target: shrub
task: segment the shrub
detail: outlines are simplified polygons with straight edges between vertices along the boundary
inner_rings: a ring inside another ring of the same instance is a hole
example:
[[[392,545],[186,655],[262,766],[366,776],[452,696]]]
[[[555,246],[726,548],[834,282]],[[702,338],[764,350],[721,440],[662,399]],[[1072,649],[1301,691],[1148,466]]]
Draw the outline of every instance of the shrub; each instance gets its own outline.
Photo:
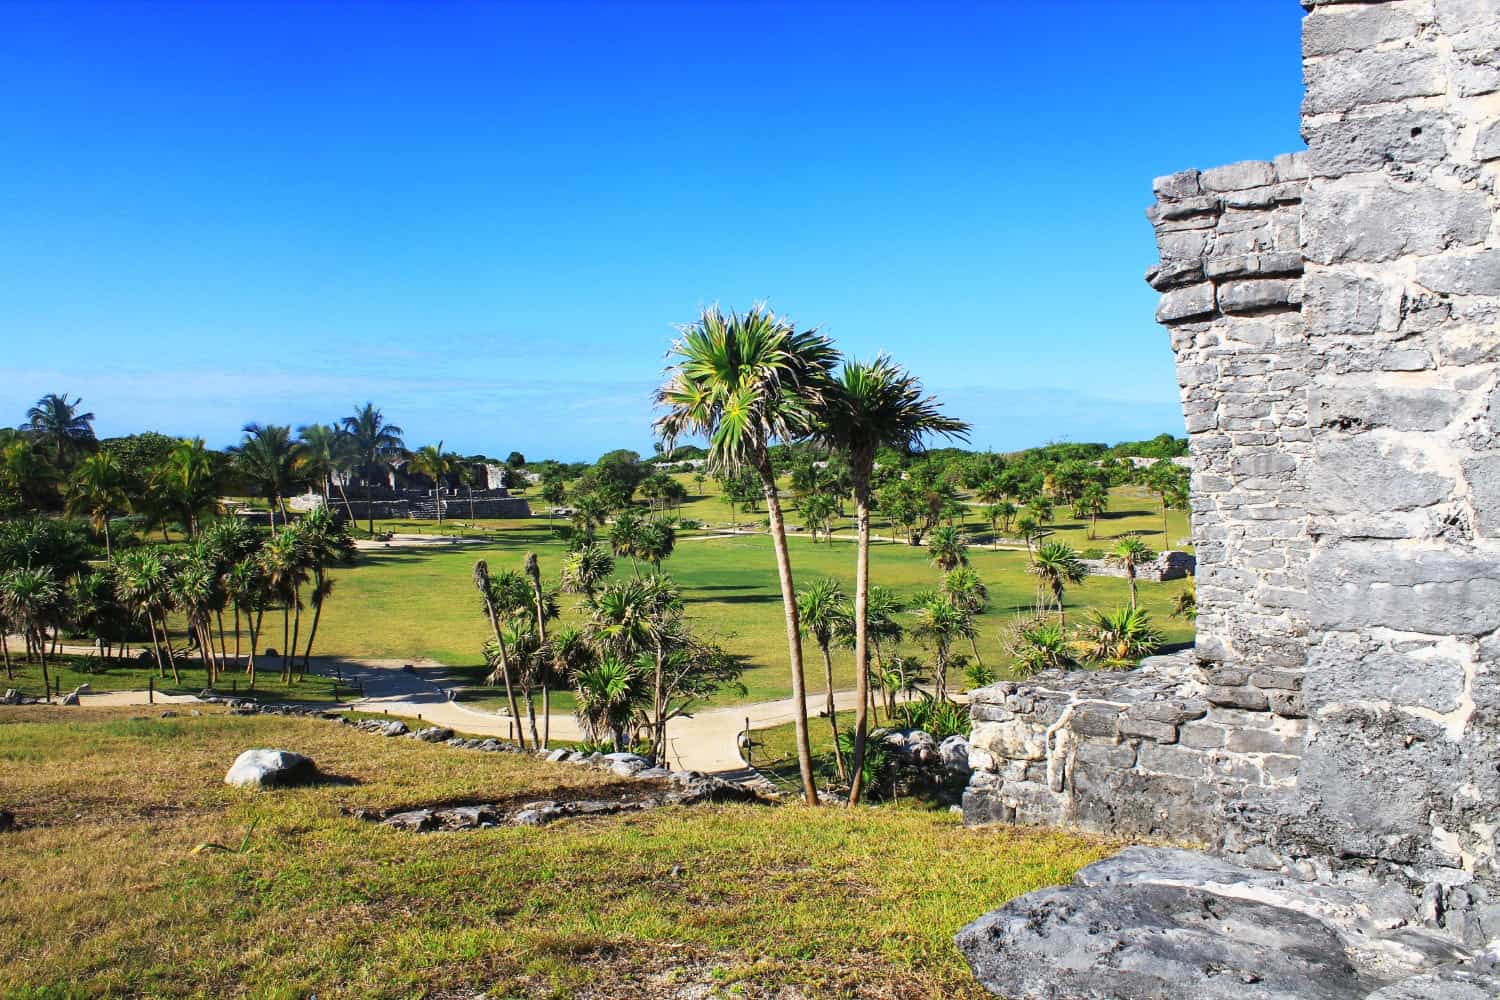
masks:
[[[970,689],[980,688],[995,683],[998,679],[998,672],[993,668],[977,662],[967,666],[964,672],[966,680]]]
[[[1085,549],[1081,553],[1082,558],[1090,560],[1104,560],[1108,554],[1101,548],[1094,547]]]
[[[904,703],[900,708],[905,718],[906,728],[923,730],[939,741],[953,735],[967,736],[970,730],[969,707],[949,701],[939,701],[930,695],[925,695],[920,701]]]

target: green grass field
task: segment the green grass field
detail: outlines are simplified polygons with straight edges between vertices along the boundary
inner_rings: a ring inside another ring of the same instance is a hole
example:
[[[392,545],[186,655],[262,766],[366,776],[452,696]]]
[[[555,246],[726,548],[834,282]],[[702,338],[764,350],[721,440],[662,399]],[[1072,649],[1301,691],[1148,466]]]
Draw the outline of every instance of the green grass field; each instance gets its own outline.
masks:
[[[144,691],[150,679],[158,693],[171,695],[198,694],[207,686],[206,672],[193,660],[179,662],[179,681],[174,681],[170,669],[163,678],[158,675],[155,665],[144,666],[136,662],[101,661],[87,657],[68,655],[57,659],[49,658],[48,671],[53,690],[65,694],[86,682],[95,693],[115,691]],[[335,679],[313,674],[295,676],[289,685],[278,680],[279,660],[259,661],[257,684],[253,692],[249,689],[246,677],[238,671],[225,671],[216,688],[226,694],[253,695],[260,700],[331,702],[335,699]],[[28,664],[18,659],[13,661],[12,676],[3,681],[4,687],[13,687],[26,696],[40,697],[44,694],[41,667],[36,661]],[[351,688],[340,689],[344,698],[352,696]]]
[[[712,806],[570,821],[542,829],[508,827],[428,836],[390,830],[346,814],[349,808],[389,809],[442,802],[544,799],[614,781],[590,770],[365,735],[328,722],[259,717],[146,718],[139,710],[34,708],[0,708],[0,790],[19,823],[0,853],[0,995],[23,997],[106,995],[307,997],[501,996],[652,996],[699,985],[762,996],[983,997],[952,943],[953,932],[974,917],[1025,891],[1060,882],[1119,845],[1055,831],[963,828],[952,815],[901,808],[853,811],[786,806]],[[222,775],[240,750],[281,745],[310,755],[339,782],[264,793],[227,788]],[[193,853],[196,845],[212,842],[243,851]]]
[[[320,655],[356,658],[428,658],[459,667],[476,668],[488,629],[470,579],[475,559],[485,558],[493,568],[519,568],[527,551],[537,551],[544,575],[555,579],[566,550],[543,519],[507,524],[483,544],[439,549],[380,549],[363,552],[357,566],[339,572],[336,590],[325,610],[317,644]],[[784,622],[769,537],[761,535],[683,539],[665,567],[684,587],[687,602],[701,629],[744,658],[746,695],[724,695],[720,701],[757,700],[788,696]],[[990,589],[991,607],[980,619],[980,653],[987,663],[1005,668],[999,639],[1017,613],[1033,606],[1035,588],[1024,551],[972,547],[970,561]],[[871,547],[872,581],[906,595],[940,582],[924,548],[884,542]],[[796,534],[791,542],[794,571],[800,586],[818,576],[835,576],[852,590],[855,547],[848,541],[818,542]],[[1141,600],[1173,644],[1192,640],[1192,623],[1168,617],[1173,603],[1187,581],[1140,585]],[[1069,591],[1068,608],[1072,616],[1089,607],[1116,608],[1128,600],[1125,580],[1091,576],[1085,584]],[[1101,537],[1133,530],[1160,518],[1146,507],[1134,508],[1127,494],[1120,497],[1123,513],[1100,520]],[[835,652],[835,686],[853,686],[852,656],[842,649]],[[806,649],[811,688],[822,687],[820,654],[810,642]],[[565,621],[577,620],[576,598],[564,596]],[[629,560],[618,560],[616,573],[632,573]]]

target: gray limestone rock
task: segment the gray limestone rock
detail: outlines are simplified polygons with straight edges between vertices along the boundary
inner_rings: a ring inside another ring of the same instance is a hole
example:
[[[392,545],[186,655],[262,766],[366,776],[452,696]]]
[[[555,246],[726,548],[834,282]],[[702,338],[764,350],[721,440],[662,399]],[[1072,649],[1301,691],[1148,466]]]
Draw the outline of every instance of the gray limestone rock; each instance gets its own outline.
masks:
[[[302,755],[291,751],[269,749],[252,749],[244,752],[238,756],[226,774],[224,783],[238,787],[278,787],[305,783],[314,779],[318,775],[314,761]]]

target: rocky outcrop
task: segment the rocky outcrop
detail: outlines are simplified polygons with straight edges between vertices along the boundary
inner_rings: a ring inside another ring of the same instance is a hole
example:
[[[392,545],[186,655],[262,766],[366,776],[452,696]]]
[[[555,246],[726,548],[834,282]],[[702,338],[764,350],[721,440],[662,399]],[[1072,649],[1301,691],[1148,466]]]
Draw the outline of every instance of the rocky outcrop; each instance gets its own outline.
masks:
[[[1417,904],[1401,889],[1364,878],[1321,885],[1239,866],[1195,852],[1134,847],[1079,872],[1072,885],[1030,893],[966,926],[957,937],[958,946],[985,987],[1000,997],[1138,1000],[1355,1000],[1362,998],[1496,996],[1500,979],[1488,962],[1473,965],[1471,953],[1451,937],[1422,926]]]

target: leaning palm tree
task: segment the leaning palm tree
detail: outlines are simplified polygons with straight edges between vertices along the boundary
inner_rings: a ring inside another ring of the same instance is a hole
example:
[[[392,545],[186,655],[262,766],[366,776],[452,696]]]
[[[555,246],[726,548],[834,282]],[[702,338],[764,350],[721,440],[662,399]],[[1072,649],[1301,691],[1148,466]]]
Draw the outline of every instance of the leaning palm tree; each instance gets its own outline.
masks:
[[[71,456],[92,449],[96,443],[92,422],[95,418],[93,413],[78,413],[82,398],[69,401],[66,393],[44,395],[28,410],[25,428],[48,455],[54,467],[64,469],[66,460]]]
[[[402,428],[385,422],[382,412],[367,401],[350,415],[342,418],[341,425],[348,438],[365,484],[365,493],[368,533],[373,535],[373,514],[372,483],[375,475],[390,468],[392,461],[404,452]]]
[[[243,428],[245,436],[234,452],[239,470],[252,487],[266,498],[271,510],[271,526],[276,527],[276,510],[281,510],[283,525],[288,521],[285,499],[304,482],[304,477],[299,470],[298,450],[291,437],[291,427],[282,425],[262,425],[251,422]]]
[[[870,514],[875,455],[883,447],[911,453],[933,436],[967,439],[968,424],[941,414],[934,397],[924,395],[920,381],[883,355],[868,363],[851,360],[845,363],[820,412],[820,442],[846,457],[849,465],[856,512],[856,580],[854,597],[855,663],[857,699],[849,805],[857,805],[862,789],[868,722],[870,640],[875,637],[877,658],[879,638],[872,634],[871,588],[869,582]]]
[[[330,483],[338,488],[349,520],[353,523],[353,515],[341,477],[352,465],[353,457],[349,438],[335,426],[322,424],[310,424],[298,428],[298,468],[306,480],[317,485],[318,490],[323,497],[325,508],[331,503]]]
[[[699,433],[708,439],[707,462],[712,470],[728,476],[750,470],[759,476],[766,501],[786,623],[797,748],[804,796],[809,805],[817,804],[808,730],[799,616],[782,510],[769,448],[773,441],[791,442],[810,435],[830,391],[830,375],[838,357],[829,338],[814,331],[797,331],[793,324],[760,305],[743,314],[722,312],[717,306],[707,308],[673,345],[665,381],[657,392],[656,402],[668,411],[655,424],[656,433],[669,451],[678,437]]]
[[[1118,540],[1108,557],[1110,562],[1121,567],[1125,573],[1129,590],[1130,607],[1133,611],[1137,606],[1137,578],[1139,567],[1151,562],[1156,558],[1156,553],[1137,536],[1131,535]]]
[[[531,585],[535,607],[534,618],[538,650],[546,650],[546,638],[545,623],[548,617],[545,598],[542,586],[538,559],[534,552],[528,552],[524,558],[523,572]],[[550,733],[550,686],[547,681],[546,670],[540,667],[537,672],[542,688],[542,711],[543,717],[540,749],[547,750]]]
[[[1044,611],[1045,597],[1050,596],[1057,609],[1059,625],[1065,625],[1064,597],[1067,586],[1082,584],[1088,575],[1087,568],[1075,550],[1064,542],[1051,542],[1039,546],[1031,571],[1038,577],[1038,611]]]
[[[490,623],[498,658],[496,671],[503,680],[511,719],[516,729],[517,744],[524,747],[525,741],[520,728],[519,706],[515,696],[507,648],[500,622],[500,615],[506,611],[504,599],[489,572],[485,560],[478,560],[473,571],[473,581],[481,596],[487,619]]]
[[[126,510],[127,500],[122,469],[113,454],[102,452],[90,456],[79,463],[70,482],[67,506],[69,513],[86,515],[93,529],[101,532],[105,540],[106,559],[112,558],[112,544],[110,530],[111,513]]]
[[[836,764],[841,781],[847,779],[847,773],[842,755],[839,750],[839,733],[836,714],[831,646],[837,634],[844,629],[851,613],[840,583],[834,578],[820,578],[797,593],[800,623],[804,634],[814,639],[822,655],[825,668],[826,697],[825,710],[830,724]]]

